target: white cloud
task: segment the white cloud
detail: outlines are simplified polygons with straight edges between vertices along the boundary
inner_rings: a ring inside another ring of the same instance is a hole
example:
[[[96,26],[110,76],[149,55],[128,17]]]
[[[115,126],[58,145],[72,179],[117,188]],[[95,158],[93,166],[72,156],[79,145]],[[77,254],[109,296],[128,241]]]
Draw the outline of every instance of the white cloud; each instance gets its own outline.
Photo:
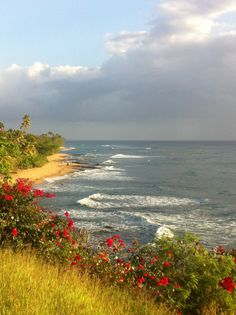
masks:
[[[113,54],[122,54],[126,53],[129,49],[136,48],[140,47],[145,39],[148,33],[146,31],[132,32],[122,31],[117,35],[113,35],[109,33],[105,35],[105,46],[108,51],[109,52]]]
[[[236,76],[236,27],[221,21],[221,16],[236,10],[236,1],[226,0],[207,0],[203,1],[191,0],[167,0],[158,7],[157,17],[153,20],[149,31],[131,32],[122,32],[117,35],[107,34],[106,39],[106,47],[113,56],[99,68],[92,69],[79,66],[53,66],[37,62],[29,67],[13,65],[5,71],[0,71],[0,100],[1,120],[19,119],[24,113],[28,112],[39,129],[44,125],[46,129],[55,129],[70,137],[69,132],[87,134],[91,138],[100,136],[104,138],[107,130],[107,138],[127,135],[127,138],[144,138],[145,129],[148,137],[158,139],[210,139],[235,139],[236,131],[236,92],[235,88]],[[126,133],[118,132],[120,127]]]

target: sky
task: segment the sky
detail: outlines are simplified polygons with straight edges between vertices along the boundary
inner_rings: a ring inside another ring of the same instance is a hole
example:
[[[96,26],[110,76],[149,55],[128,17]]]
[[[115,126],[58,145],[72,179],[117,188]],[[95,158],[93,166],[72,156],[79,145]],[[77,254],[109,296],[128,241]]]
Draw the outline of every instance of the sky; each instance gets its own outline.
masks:
[[[236,140],[236,0],[121,0],[117,1],[93,0],[82,1],[78,0],[21,0],[0,1],[0,121],[4,122],[7,128],[14,128],[18,127],[24,114],[29,114],[32,122],[31,132],[40,133],[51,131],[58,132],[68,139],[103,140],[113,139],[156,140]]]

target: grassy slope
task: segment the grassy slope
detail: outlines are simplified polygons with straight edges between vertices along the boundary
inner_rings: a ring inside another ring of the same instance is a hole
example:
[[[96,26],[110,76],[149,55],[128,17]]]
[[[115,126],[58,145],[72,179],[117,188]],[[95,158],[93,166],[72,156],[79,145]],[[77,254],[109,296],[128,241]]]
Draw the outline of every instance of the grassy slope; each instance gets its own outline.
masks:
[[[89,279],[85,276],[80,276],[72,271],[68,271],[60,272],[58,268],[53,266],[47,265],[37,260],[34,256],[25,254],[14,254],[10,251],[0,251],[0,294],[1,298],[0,303],[0,314],[3,315],[9,314],[14,315],[37,315],[73,315],[77,314],[86,315],[104,315],[135,314],[139,315],[146,314],[164,315],[171,314],[162,308],[155,305],[143,297],[138,296],[134,297],[127,291],[121,291],[116,288],[105,287],[97,281]]]

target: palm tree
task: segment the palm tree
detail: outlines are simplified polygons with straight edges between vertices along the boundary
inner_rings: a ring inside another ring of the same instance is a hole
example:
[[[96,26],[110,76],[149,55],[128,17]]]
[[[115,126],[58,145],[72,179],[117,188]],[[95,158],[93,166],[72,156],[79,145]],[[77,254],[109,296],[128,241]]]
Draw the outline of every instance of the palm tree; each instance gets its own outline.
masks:
[[[27,115],[24,115],[22,123],[20,129],[25,132],[26,132],[26,131],[30,126],[30,116],[26,114]]]
[[[5,128],[4,123],[0,122],[0,132],[3,132]]]

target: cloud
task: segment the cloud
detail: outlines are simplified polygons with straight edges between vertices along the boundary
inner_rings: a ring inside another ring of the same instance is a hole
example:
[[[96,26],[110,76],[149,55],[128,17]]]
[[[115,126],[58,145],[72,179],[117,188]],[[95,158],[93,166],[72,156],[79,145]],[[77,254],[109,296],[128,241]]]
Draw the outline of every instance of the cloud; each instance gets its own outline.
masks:
[[[192,0],[168,0],[160,4],[154,13],[156,17],[152,20],[149,31],[132,32],[124,31],[117,35],[107,34],[104,43],[112,56],[101,66],[93,69],[79,66],[52,66],[38,62],[29,67],[13,65],[6,70],[0,72],[0,102],[1,120],[14,124],[25,113],[30,113],[36,130],[51,129],[61,132],[68,138],[80,136],[87,138],[109,138],[196,139],[235,139],[236,131],[236,108],[235,104],[236,94],[235,86],[236,76],[236,28],[220,18],[236,10],[235,1],[207,0],[203,2]]]
[[[106,34],[105,39],[105,46],[108,51],[109,52],[113,54],[122,54],[126,53],[129,49],[134,49],[140,47],[143,43],[143,41],[146,37],[148,33],[146,31],[132,32],[123,31],[118,34],[114,36],[114,35],[110,33]]]

